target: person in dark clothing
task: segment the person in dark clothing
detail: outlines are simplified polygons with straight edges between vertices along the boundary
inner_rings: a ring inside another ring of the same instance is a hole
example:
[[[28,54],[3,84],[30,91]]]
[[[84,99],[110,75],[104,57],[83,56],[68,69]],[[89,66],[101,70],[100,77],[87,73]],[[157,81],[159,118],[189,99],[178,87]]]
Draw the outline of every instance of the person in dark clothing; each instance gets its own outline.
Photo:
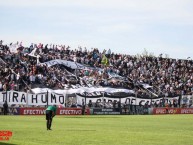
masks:
[[[93,107],[92,100],[89,100],[88,106],[89,108]]]
[[[82,115],[85,115],[85,106],[86,108],[85,104],[84,99],[82,99]]]
[[[8,111],[8,105],[6,100],[3,105],[4,110],[3,108],[4,112],[4,115],[7,115]]]
[[[57,110],[56,106],[48,106],[48,108],[46,110],[46,114],[47,126],[47,130],[51,130],[52,120],[53,118],[56,114],[56,108]]]
[[[117,111],[121,112],[121,101],[119,99],[118,103],[118,107]]]
[[[115,110],[116,106],[117,103],[115,99],[113,102],[113,107]]]

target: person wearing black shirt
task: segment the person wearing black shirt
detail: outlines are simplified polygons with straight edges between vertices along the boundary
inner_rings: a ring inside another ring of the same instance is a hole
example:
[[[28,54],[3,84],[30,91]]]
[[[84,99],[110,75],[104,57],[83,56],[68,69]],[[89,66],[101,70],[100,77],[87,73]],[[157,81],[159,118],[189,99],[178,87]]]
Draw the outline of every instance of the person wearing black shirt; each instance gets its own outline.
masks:
[[[6,100],[3,105],[3,109],[4,107],[3,112],[4,110],[4,115],[7,115],[8,111],[8,105]]]
[[[82,98],[82,115],[85,115],[85,106],[86,108],[84,100]]]

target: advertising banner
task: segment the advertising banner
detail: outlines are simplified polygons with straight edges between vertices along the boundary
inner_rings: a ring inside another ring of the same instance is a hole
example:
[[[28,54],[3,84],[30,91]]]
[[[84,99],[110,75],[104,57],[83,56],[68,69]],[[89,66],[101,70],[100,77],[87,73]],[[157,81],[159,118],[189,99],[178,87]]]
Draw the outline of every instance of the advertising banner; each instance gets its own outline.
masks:
[[[109,109],[105,109],[97,108],[98,109],[93,109],[92,112],[93,115],[116,115],[121,114],[120,110],[118,109],[112,109],[114,108],[111,109],[107,108]]]
[[[153,115],[166,114],[193,114],[193,108],[153,108]]]
[[[46,110],[44,109],[46,108],[17,108],[19,112],[20,115],[45,115]],[[80,108],[58,108],[56,112],[56,115],[82,115],[82,109]],[[85,109],[85,115],[89,115],[90,113],[89,109]]]
[[[84,111],[80,108],[61,108],[57,110],[57,115],[81,115],[84,113],[81,111]],[[85,113],[83,114],[87,115],[90,115],[90,109],[85,109]]]
[[[141,115],[148,115],[149,113],[148,112],[148,108],[144,107],[145,106],[133,105],[128,105],[124,107],[123,106],[121,114],[130,115],[134,114]]]
[[[19,108],[11,107],[9,109],[8,107],[8,112],[6,112],[10,115],[19,115],[20,111],[19,113]],[[4,109],[3,107],[0,107],[0,115],[3,115]]]
[[[20,113],[20,115],[44,115],[45,113],[45,108],[18,108]]]
[[[15,104],[14,105],[18,104],[21,105],[47,105],[47,100],[49,105],[61,105],[65,104],[65,94],[60,94],[52,92],[53,93],[48,93],[48,97],[47,94],[47,93],[32,94],[23,92],[12,91],[9,91],[5,92],[0,92],[0,101],[1,105],[6,99],[9,105]]]

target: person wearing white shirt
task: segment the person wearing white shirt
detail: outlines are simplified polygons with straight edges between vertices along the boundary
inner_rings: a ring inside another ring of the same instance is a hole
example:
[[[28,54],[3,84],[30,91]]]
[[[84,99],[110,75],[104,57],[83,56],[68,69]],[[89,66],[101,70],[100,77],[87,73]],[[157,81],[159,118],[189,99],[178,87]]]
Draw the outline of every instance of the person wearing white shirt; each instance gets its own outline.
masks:
[[[1,81],[0,82],[0,91],[3,91],[3,85]]]

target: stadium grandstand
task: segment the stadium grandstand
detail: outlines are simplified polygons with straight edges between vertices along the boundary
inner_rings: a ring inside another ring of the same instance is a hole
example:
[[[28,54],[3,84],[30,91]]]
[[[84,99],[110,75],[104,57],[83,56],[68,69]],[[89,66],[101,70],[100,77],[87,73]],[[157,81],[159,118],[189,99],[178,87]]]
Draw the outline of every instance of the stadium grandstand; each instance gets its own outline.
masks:
[[[64,45],[32,44],[28,47],[22,45],[22,42],[12,43],[4,45],[1,39],[0,46],[0,92],[14,91],[34,93],[37,89],[42,90],[45,88],[51,90],[60,90],[79,89],[84,88],[84,91],[75,92],[80,96],[84,96],[96,98],[102,96],[114,98],[120,97],[122,98],[130,96],[137,98],[153,99],[170,97],[172,98],[179,97],[177,100],[173,99],[179,106],[183,95],[193,95],[193,60],[187,58],[186,60],[167,58],[162,57],[162,55],[158,56],[159,57],[139,55],[134,56],[122,54],[115,54],[109,49],[101,52],[96,48],[87,49],[86,47],[83,48],[79,46],[77,49],[72,49],[68,46]],[[158,106],[163,105],[160,103],[158,104],[148,104]],[[109,88],[102,92],[102,88]],[[104,103],[101,104],[104,108]],[[113,90],[118,90],[114,92]],[[170,104],[173,105],[174,102]]]

